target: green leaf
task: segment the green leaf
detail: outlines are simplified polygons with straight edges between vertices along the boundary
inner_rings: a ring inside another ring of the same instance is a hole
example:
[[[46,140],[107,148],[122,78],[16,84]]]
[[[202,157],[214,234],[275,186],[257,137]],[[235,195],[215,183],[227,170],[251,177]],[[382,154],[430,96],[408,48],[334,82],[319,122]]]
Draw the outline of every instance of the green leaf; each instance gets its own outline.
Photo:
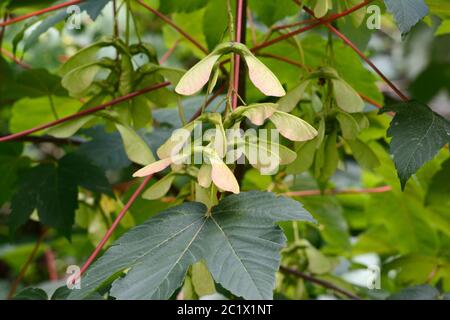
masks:
[[[170,188],[175,178],[175,175],[169,174],[159,180],[150,187],[143,193],[142,197],[145,199],[149,200],[153,200],[158,199],[166,195]]]
[[[364,102],[357,92],[351,87],[348,83],[341,79],[332,79],[333,87],[333,91],[338,107],[345,111],[350,113],[354,113],[361,112],[364,107]]]
[[[117,170],[129,166],[131,163],[127,156],[119,133],[115,132],[110,134],[106,133],[102,127],[96,127],[88,130],[84,133],[93,138],[91,141],[84,143],[78,148],[77,153],[86,156],[93,163],[105,170]]]
[[[66,19],[68,16],[66,9],[62,9],[55,14],[50,16],[41,22],[25,40],[25,44],[24,49],[26,51],[32,47],[38,40],[41,35],[46,32],[52,27],[58,23]],[[86,11],[89,16],[95,21],[98,16],[106,5],[110,0],[87,0],[83,2],[85,3],[78,4],[81,12]]]
[[[155,161],[153,154],[146,142],[130,127],[123,125],[119,123],[115,123],[117,129],[121,135],[126,154],[130,160],[134,162],[142,165],[146,165]]]
[[[418,286],[411,287],[403,290],[389,297],[388,300],[437,300],[439,295],[440,295],[439,291],[435,288],[429,285],[420,285]]]
[[[432,159],[442,147],[450,141],[450,123],[445,119],[434,112],[426,105],[416,101],[411,101],[383,108],[380,112],[396,112],[387,133],[392,139],[390,146],[391,154],[393,155],[395,164],[402,188],[404,188],[409,178],[428,161]]]
[[[376,155],[368,145],[359,139],[353,140],[347,140],[347,142],[350,147],[352,151],[353,155],[360,166],[366,169],[372,169],[378,167],[380,163]]]
[[[315,139],[305,142],[296,150],[297,156],[294,162],[289,165],[286,170],[288,174],[296,174],[301,173],[309,169],[312,165],[314,161],[315,154],[317,142],[317,137]]]
[[[11,132],[18,132],[56,120],[48,97],[41,97],[39,98],[24,98],[18,101],[13,105],[12,114],[10,121],[10,128]],[[81,105],[79,101],[72,99],[60,97],[52,97],[57,115],[60,117],[68,116],[74,114],[80,109]]]
[[[88,64],[82,65],[72,70],[63,76],[62,83],[63,87],[69,91],[70,95],[76,98],[82,98],[86,90],[90,87],[101,68],[98,62],[93,62]]]
[[[295,220],[313,221],[312,217],[303,209],[299,203],[290,199],[263,192],[249,192],[227,197],[212,209],[211,216],[206,216],[207,208],[201,203],[185,203],[167,210],[128,232],[123,236],[88,270],[83,279],[81,290],[73,291],[68,299],[81,299],[112,282],[111,295],[119,299],[168,299],[181,284],[189,266],[204,259],[215,281],[234,294],[249,299],[271,299],[275,283],[275,273],[278,269],[280,262],[279,252],[284,245],[285,240],[281,229],[273,224],[278,221]],[[119,278],[120,274],[127,269],[125,277]]]
[[[103,170],[88,159],[80,154],[70,153],[63,157],[59,162],[59,169],[64,172],[64,175],[71,176],[73,180],[77,182],[78,185],[89,190],[106,194],[113,197],[113,194],[111,186],[108,181]]]
[[[20,143],[16,143],[0,143],[0,172],[2,173],[2,177],[0,180],[0,205],[3,205],[6,201],[10,200],[13,195],[15,191],[18,179],[18,175],[19,171],[29,165],[28,159],[21,157],[23,150],[23,145]]]
[[[445,204],[450,205],[450,185],[449,181],[450,173],[450,158],[443,163],[441,168],[433,177],[428,188],[425,200],[426,205],[432,205],[441,206]]]
[[[191,275],[191,279],[193,287],[196,293],[200,297],[210,295],[216,292],[215,287],[214,281],[211,275],[206,266],[205,262],[201,261],[192,265]]]
[[[26,288],[14,296],[13,300],[49,300],[48,297],[47,293],[43,290],[38,288]]]
[[[209,49],[212,50],[221,42],[223,37],[226,32],[228,25],[228,18],[225,13],[227,10],[227,6],[226,1],[220,0],[209,0],[207,4],[203,20],[203,32],[205,36],[207,44]]]
[[[186,13],[195,11],[204,7],[209,2],[206,0],[173,0],[169,1],[160,1],[160,5],[159,9],[162,13],[169,14],[167,13],[182,12],[186,12]]]
[[[427,5],[424,0],[384,0],[385,3],[388,9],[395,17],[398,26],[402,34],[408,33],[411,29],[416,24],[429,13],[429,9]]]
[[[292,141],[305,141],[310,140],[317,136],[318,133],[317,130],[305,121],[293,115],[281,111],[277,111],[270,117],[270,121],[272,121],[281,135]]]
[[[71,231],[74,220],[75,211],[78,206],[77,196],[78,196],[77,184],[72,175],[58,167],[48,164],[42,164],[29,170],[20,178],[18,190],[12,200],[11,209],[10,226],[14,231],[17,227],[26,222],[28,218],[36,208],[40,221],[44,224],[55,228],[68,238],[70,238]]]
[[[268,26],[272,26],[276,22],[283,19],[287,16],[292,16],[298,13],[299,8],[293,1],[289,0],[279,0],[275,1],[269,0],[249,0],[249,6],[256,15],[259,20]]]
[[[69,121],[67,121],[56,126],[50,128],[45,132],[49,135],[59,138],[67,138],[72,136],[81,128],[92,120],[96,118],[94,115],[89,115],[87,116],[82,117]]]
[[[336,117],[339,123],[342,133],[342,135],[345,139],[352,140],[356,139],[360,131],[359,125],[358,123],[353,116],[347,113],[339,112]]]
[[[296,106],[300,101],[311,82],[310,80],[304,80],[297,86],[291,90],[287,92],[287,94],[278,101],[279,108],[277,108],[281,111],[287,112],[291,112]]]

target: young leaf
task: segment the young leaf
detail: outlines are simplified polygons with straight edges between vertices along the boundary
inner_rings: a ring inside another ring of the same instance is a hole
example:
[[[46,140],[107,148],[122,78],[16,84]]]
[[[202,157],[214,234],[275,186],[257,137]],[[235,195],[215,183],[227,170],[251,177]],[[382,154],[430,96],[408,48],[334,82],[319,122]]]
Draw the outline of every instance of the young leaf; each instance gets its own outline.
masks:
[[[120,134],[122,138],[125,150],[130,160],[136,163],[143,165],[154,162],[155,159],[149,147],[143,139],[131,128],[127,126],[123,125],[119,123],[115,123],[116,127]]]
[[[318,133],[317,130],[305,121],[297,117],[287,113],[279,111],[277,111],[269,118],[274,124],[281,135],[292,141],[305,141],[310,140],[317,136]]]
[[[380,164],[379,160],[376,155],[370,147],[359,139],[353,140],[347,140],[347,142],[350,147],[352,151],[353,155],[360,166],[366,169],[372,169],[378,167]]]
[[[347,83],[341,79],[332,79],[334,96],[336,100],[338,107],[345,111],[350,113],[354,113],[361,112],[365,106],[364,102],[357,92]]]
[[[209,164],[202,164],[198,173],[198,182],[201,187],[205,188],[209,188],[211,184],[212,178],[212,166]]]
[[[304,95],[305,92],[311,82],[311,80],[303,80],[300,84],[290,91],[288,91],[286,95],[279,100],[278,101],[278,110],[286,112],[291,112],[296,106],[300,101]]]
[[[201,203],[186,203],[169,209],[150,219],[145,223],[129,231],[116,242],[84,275],[80,290],[73,290],[68,299],[86,299],[90,294],[112,282],[111,295],[119,299],[168,299],[181,284],[189,266],[200,260],[204,260],[215,281],[237,296],[247,299],[271,299],[275,285],[275,272],[279,269],[280,259],[279,252],[285,244],[285,238],[280,228],[273,223],[280,221],[293,220],[314,221],[310,214],[296,201],[264,192],[248,192],[227,197],[213,208],[210,216],[206,216],[207,208]],[[124,278],[119,278],[124,270],[128,270]]]
[[[76,98],[82,97],[84,93],[91,85],[101,68],[97,62],[93,62],[78,67],[69,72],[63,77],[62,82],[63,87],[69,91],[70,95]]]
[[[150,200],[154,200],[159,199],[166,195],[169,190],[175,178],[175,175],[171,174],[169,174],[164,177],[155,183],[144,192],[142,196],[145,199]]]
[[[358,123],[353,116],[347,113],[339,112],[336,117],[338,121],[344,138],[350,140],[356,139],[359,133],[360,129]]]
[[[314,9],[314,15],[319,18],[324,17],[332,7],[332,1],[330,0],[317,0]]]
[[[59,138],[67,138],[72,136],[81,128],[89,122],[94,119],[95,119],[95,115],[89,115],[82,117],[69,121],[65,122],[53,127],[50,128],[45,132],[49,135]]]
[[[396,112],[387,133],[392,139],[390,145],[390,150],[393,157],[402,188],[404,188],[409,178],[428,161],[432,159],[443,146],[450,142],[450,123],[441,116],[434,112],[426,105],[416,101],[410,101],[383,108],[379,113],[390,112]]]

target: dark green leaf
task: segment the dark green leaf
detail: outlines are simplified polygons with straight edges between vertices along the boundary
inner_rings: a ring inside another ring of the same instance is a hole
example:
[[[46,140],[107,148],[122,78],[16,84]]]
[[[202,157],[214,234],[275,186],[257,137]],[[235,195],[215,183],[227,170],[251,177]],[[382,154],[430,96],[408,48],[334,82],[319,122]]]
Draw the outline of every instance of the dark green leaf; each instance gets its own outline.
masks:
[[[421,19],[428,15],[429,9],[427,5],[424,0],[384,0],[386,5],[388,9],[395,17],[398,26],[403,35],[404,34],[408,33],[412,27],[418,23]]]
[[[388,130],[388,136],[392,137],[390,149],[393,156],[402,187],[403,189],[406,183],[411,176],[428,161],[432,159],[442,147],[450,141],[450,123],[445,119],[434,112],[426,105],[416,101],[411,101],[383,108],[380,113],[392,111],[396,113]]]
[[[221,201],[218,206],[213,208],[211,217],[205,216],[207,209],[202,203],[185,203],[167,210],[128,232],[113,245],[88,271],[83,279],[81,290],[74,291],[69,298],[74,299],[83,298],[105,285],[112,282],[111,295],[120,299],[167,299],[180,286],[189,266],[198,261],[204,259],[215,281],[235,294],[248,299],[270,299],[275,285],[275,273],[279,267],[280,259],[279,253],[285,242],[283,232],[273,224],[278,221],[295,220],[314,221],[308,212],[303,209],[299,203],[290,199],[263,192],[250,192],[230,196]],[[125,277],[116,279],[124,270],[128,270]]]
[[[48,300],[48,298],[47,294],[44,290],[37,288],[26,288],[13,297],[14,300]]]

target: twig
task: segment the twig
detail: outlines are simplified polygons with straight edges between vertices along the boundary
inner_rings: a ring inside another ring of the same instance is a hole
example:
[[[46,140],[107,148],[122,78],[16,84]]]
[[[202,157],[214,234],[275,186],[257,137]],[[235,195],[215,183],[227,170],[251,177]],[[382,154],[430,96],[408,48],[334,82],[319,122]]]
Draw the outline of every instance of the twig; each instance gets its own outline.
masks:
[[[284,193],[282,194],[286,196],[297,197],[317,196],[326,195],[341,195],[360,194],[383,193],[392,191],[392,186],[383,186],[381,187],[361,189],[346,189],[342,190],[332,189],[322,191],[320,190],[314,190],[292,191]]]
[[[337,286],[330,282],[320,279],[314,277],[294,269],[289,268],[284,266],[280,266],[280,271],[286,274],[292,275],[294,276],[305,280],[316,284],[326,288],[330,289],[343,295],[351,299],[356,300],[360,300],[362,299],[358,296],[344,289]]]
[[[50,281],[56,281],[58,280],[58,276],[55,258],[54,252],[50,249],[47,249],[45,252],[45,258]]]
[[[132,205],[136,200],[148,183],[152,178],[152,176],[147,176],[139,186],[134,192],[126,204],[122,209],[116,218],[99,243],[95,249],[83,265],[79,272],[73,279],[73,283],[75,283],[81,275],[85,272],[95,259],[108,241],[124,216],[128,211]]]
[[[1,48],[1,53],[8,58],[18,65],[26,69],[30,69],[32,68],[31,65],[28,64],[22,61],[15,56],[10,52],[3,48]]]
[[[32,250],[25,263],[21,268],[19,274],[13,283],[8,293],[7,297],[8,301],[12,299],[16,291],[18,286],[22,280],[35,257],[43,240],[47,233],[47,229],[46,229],[42,231],[41,232]]]
[[[276,26],[274,26],[270,29],[273,31],[277,31],[285,29],[287,29],[301,25],[305,25],[313,23],[316,21],[313,17],[312,19],[310,19],[304,20],[289,24],[282,25]]]
[[[259,53],[258,56],[270,58],[284,62],[298,67],[306,70],[309,72],[313,71],[312,70],[312,69],[298,62],[285,57],[270,53]]]
[[[244,42],[243,36],[243,32],[245,32],[245,28],[244,21],[245,19],[244,8],[246,0],[237,0],[236,17],[236,34],[235,41],[239,43]],[[233,86],[232,107],[233,110],[237,108],[237,104],[240,84],[241,68],[241,64],[240,66],[241,58],[239,54],[235,54],[234,69],[234,82]]]
[[[154,9],[147,4],[145,3],[141,0],[136,0],[139,4],[147,9],[164,21],[176,30],[199,49],[206,54],[208,54],[208,50],[196,40],[191,36],[174,23],[171,19],[160,12]]]
[[[0,23],[0,27],[1,27],[13,24],[27,19],[36,16],[40,15],[60,9],[66,7],[83,2],[85,1],[83,0],[72,0],[74,1],[70,1],[58,4],[50,7],[27,14],[14,18],[8,20]]]
[[[289,38],[317,27],[327,22],[331,22],[335,20],[348,15],[364,7],[370,3],[375,0],[365,0],[365,1],[346,10],[338,14],[332,15],[322,20],[312,24],[285,34],[276,38],[264,42],[250,49],[252,52],[256,52],[262,49]]]
[[[368,59],[362,51],[344,35],[340,32],[328,22],[323,19],[316,18],[318,21],[323,22],[324,25],[340,38],[358,54],[387,84],[403,101],[409,101],[409,98],[405,95],[384,75],[370,59]],[[314,14],[312,10],[306,7],[302,8],[309,14],[314,17]],[[293,0],[297,3],[297,0]]]
[[[225,90],[226,86],[226,84],[223,84],[206,102],[204,108],[205,110],[209,104],[215,99]],[[194,121],[197,118],[201,115],[203,108],[203,106],[199,108],[191,118],[189,121],[190,122]]]
[[[86,115],[91,114],[130,99],[157,89],[168,86],[171,82],[165,82],[163,83],[157,84],[149,87],[126,95],[115,99],[101,105],[81,111],[81,112],[56,120],[40,126],[17,133],[2,137],[0,137],[0,142],[11,141],[21,137],[26,136],[38,131],[49,128],[68,121],[79,118]]]
[[[161,58],[159,62],[162,64],[169,58],[174,51],[178,45],[180,41],[178,38],[173,45]]]

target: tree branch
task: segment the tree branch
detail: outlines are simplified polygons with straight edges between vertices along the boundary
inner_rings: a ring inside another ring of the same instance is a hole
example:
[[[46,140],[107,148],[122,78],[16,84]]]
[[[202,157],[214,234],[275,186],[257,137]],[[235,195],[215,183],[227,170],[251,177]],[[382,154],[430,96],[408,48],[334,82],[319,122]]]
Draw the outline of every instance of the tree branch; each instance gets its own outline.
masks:
[[[38,131],[49,128],[68,121],[79,118],[83,116],[88,115],[107,108],[138,96],[160,88],[168,86],[171,82],[163,82],[135,92],[126,95],[115,99],[101,105],[81,111],[81,112],[65,117],[59,119],[43,125],[17,133],[2,137],[0,137],[0,142],[12,141],[18,138],[29,135]]]
[[[196,40],[191,36],[174,23],[171,19],[160,12],[154,9],[147,4],[145,3],[141,0],[136,0],[139,4],[147,9],[157,16],[172,27],[178,32],[182,35],[199,49],[203,52],[203,53],[208,54],[208,50]]]
[[[126,204],[120,212],[109,229],[107,231],[97,246],[83,265],[79,273],[72,279],[75,284],[78,279],[88,268],[93,262],[105,245],[110,238],[122,219],[136,200],[148,183],[152,178],[151,174],[145,178],[139,186],[134,192]]]
[[[282,195],[293,197],[321,196],[324,195],[339,195],[360,194],[383,193],[392,191],[392,186],[383,186],[381,187],[372,188],[358,189],[346,189],[342,190],[332,189],[326,190],[322,192],[321,190],[314,190],[292,191],[284,193]]]
[[[405,95],[382,73],[372,61],[365,56],[363,52],[344,35],[340,32],[328,22],[323,19],[316,18],[318,21],[323,22],[324,25],[340,38],[358,54],[387,84],[403,101],[409,101],[409,98]],[[306,12],[315,18],[313,11],[306,7],[302,7]],[[299,4],[298,0],[294,0],[298,5]]]
[[[18,65],[26,69],[30,69],[32,68],[31,65],[28,64],[20,60],[10,52],[3,48],[0,48],[2,54],[11,60]]]
[[[330,289],[347,297],[354,300],[360,300],[362,299],[358,296],[344,289],[337,286],[330,282],[320,279],[314,277],[294,269],[289,268],[284,266],[280,266],[280,271],[286,274],[292,275],[294,276],[305,280],[316,284],[326,288]]]
[[[60,9],[66,7],[77,4],[85,1],[83,0],[72,0],[74,1],[70,1],[58,4],[50,7],[27,14],[14,18],[10,19],[6,21],[0,22],[0,27],[1,27],[13,24],[30,18],[36,16],[40,15]]]
[[[42,242],[46,235],[48,230],[46,229],[45,229],[41,231],[39,236],[32,250],[25,263],[22,267],[19,273],[19,274],[13,283],[8,293],[7,297],[8,301],[12,299],[16,291],[18,286],[22,280],[26,273],[29,267],[33,261],[39,249]]]
[[[298,29],[278,37],[271,40],[266,41],[250,49],[252,52],[256,52],[262,49],[279,42],[301,33],[302,33],[315,28],[327,22],[331,22],[335,20],[350,14],[364,7],[375,0],[366,0],[361,3],[338,14],[336,14],[305,27]]]

